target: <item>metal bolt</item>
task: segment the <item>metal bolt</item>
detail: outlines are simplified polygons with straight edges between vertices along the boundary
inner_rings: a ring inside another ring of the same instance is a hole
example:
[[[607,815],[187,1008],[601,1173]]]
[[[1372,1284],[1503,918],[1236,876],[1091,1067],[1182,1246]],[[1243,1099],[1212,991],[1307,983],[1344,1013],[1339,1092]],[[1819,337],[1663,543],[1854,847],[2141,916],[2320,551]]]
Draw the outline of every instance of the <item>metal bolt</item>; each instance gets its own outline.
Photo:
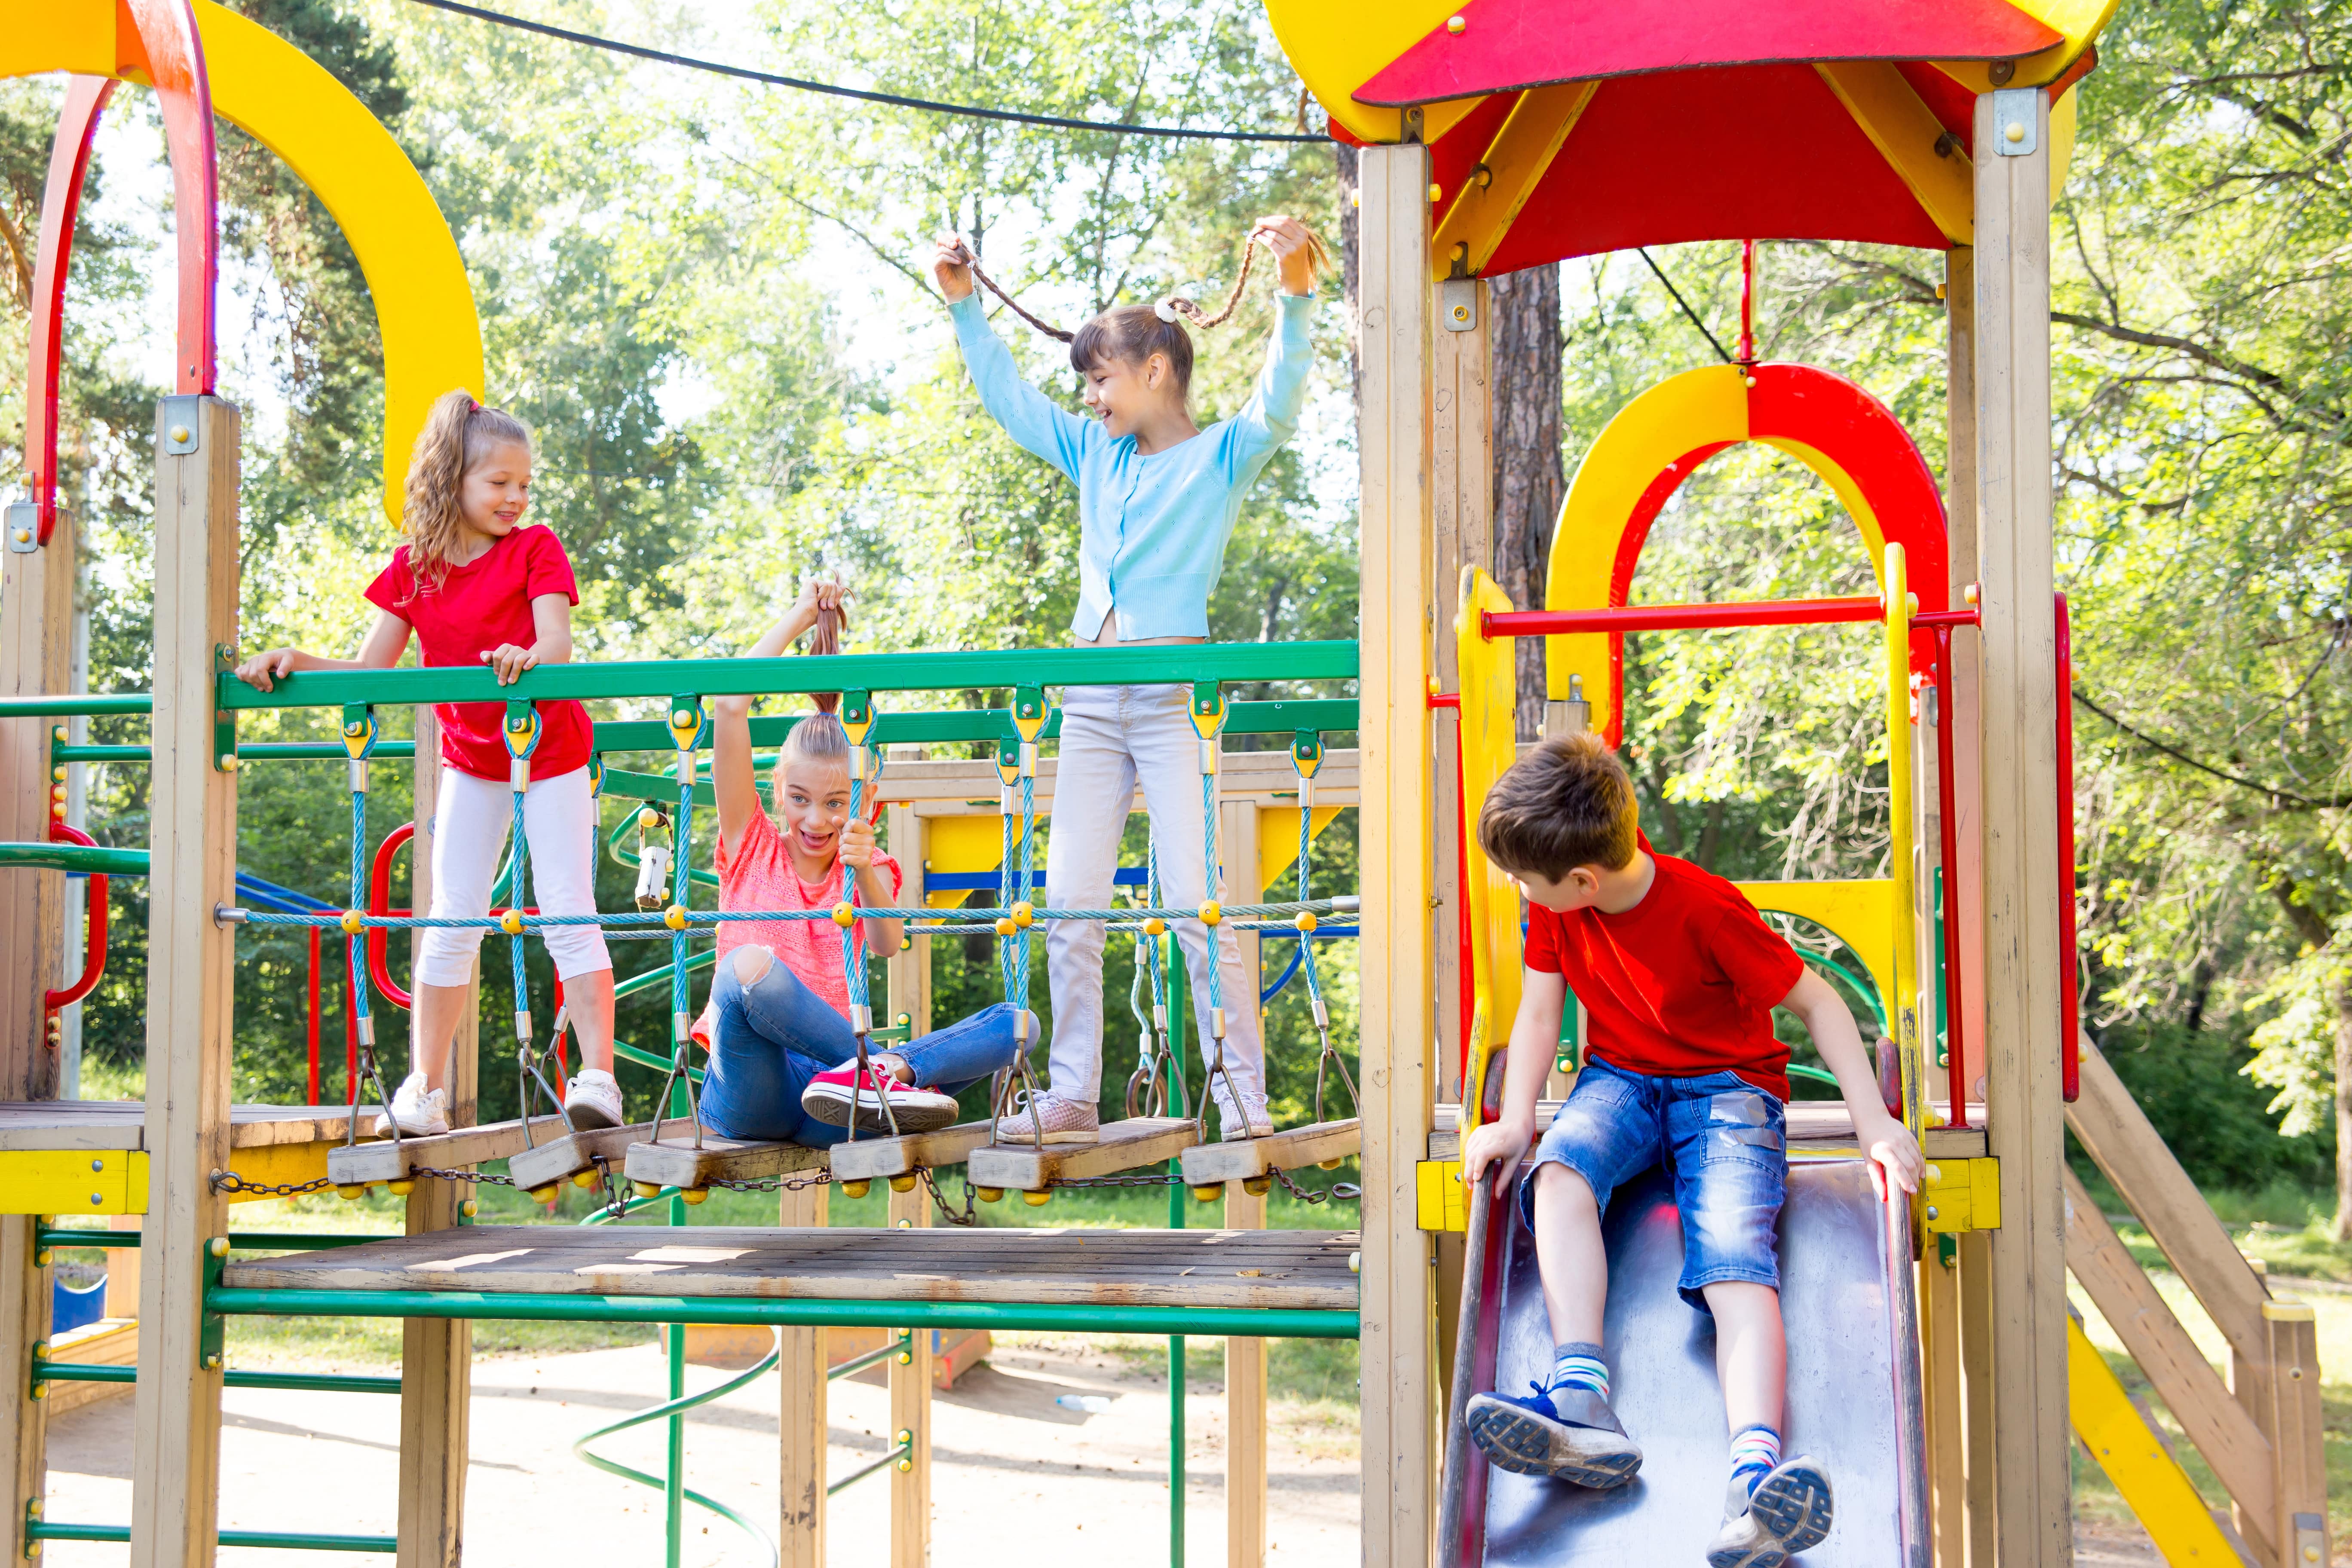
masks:
[[[209,1352],[203,1359],[203,1368],[207,1371],[219,1371],[224,1362],[222,1356],[218,1352]]]
[[[1433,205],[1442,200],[1442,188],[1439,184],[1433,183],[1428,188],[1428,199]]]
[[[92,1172],[102,1173],[105,1168],[103,1157],[92,1159],[91,1165]]]
[[[1934,1221],[1939,1218],[1939,1209],[1934,1205],[1928,1205],[1926,1210],[1926,1216],[1929,1221]]]
[[[1449,17],[1446,26],[1449,34],[1458,36],[1465,32],[1466,26],[1465,17],[1457,14]]]
[[[26,543],[31,542],[34,534],[30,529],[19,528],[15,532],[16,541],[20,543]]]
[[[104,1194],[93,1192],[90,1195],[90,1202],[93,1206],[102,1206],[104,1200]]]
[[[2003,134],[2006,140],[2013,145],[2021,143],[2025,140],[2026,131],[2021,122],[2012,121],[2006,125]]]
[[[192,433],[187,426],[173,426],[169,432],[169,439],[175,444],[184,444],[190,440]]]

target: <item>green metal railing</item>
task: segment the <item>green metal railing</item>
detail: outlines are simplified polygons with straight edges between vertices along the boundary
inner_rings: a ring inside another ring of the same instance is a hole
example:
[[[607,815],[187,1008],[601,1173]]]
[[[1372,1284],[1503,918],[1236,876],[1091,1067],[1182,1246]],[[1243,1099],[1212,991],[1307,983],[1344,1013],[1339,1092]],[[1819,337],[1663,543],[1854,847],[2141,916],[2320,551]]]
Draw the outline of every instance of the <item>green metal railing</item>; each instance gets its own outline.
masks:
[[[396,1554],[398,1544],[394,1536],[333,1534],[312,1532],[224,1530],[217,1531],[217,1543],[224,1547],[302,1550]],[[28,1542],[54,1541],[128,1543],[131,1537],[129,1526],[84,1524],[27,1519],[24,1534]]]
[[[231,1369],[223,1373],[225,1387],[239,1388],[398,1394],[403,1383],[398,1375],[334,1374],[269,1372]],[[37,1385],[47,1383],[74,1382],[98,1384],[135,1384],[137,1366],[52,1362],[45,1357],[35,1358],[30,1379]]]

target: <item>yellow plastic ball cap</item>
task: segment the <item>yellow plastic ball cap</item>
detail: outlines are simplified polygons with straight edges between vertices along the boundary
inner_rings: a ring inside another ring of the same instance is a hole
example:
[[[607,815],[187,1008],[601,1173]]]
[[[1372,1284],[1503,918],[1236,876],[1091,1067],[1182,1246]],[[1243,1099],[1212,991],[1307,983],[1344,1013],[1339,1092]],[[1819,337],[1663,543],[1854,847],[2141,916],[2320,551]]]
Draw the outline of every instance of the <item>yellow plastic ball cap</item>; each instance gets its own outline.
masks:
[[[888,1184],[893,1192],[902,1194],[913,1191],[918,1184],[918,1178],[911,1174],[904,1174],[889,1178]]]
[[[845,1195],[852,1199],[860,1199],[866,1196],[870,1189],[870,1182],[863,1180],[844,1181],[841,1184],[841,1189]]]
[[[1001,936],[1009,936],[1014,933],[1016,928],[1012,919],[1001,918],[995,923],[995,932]]]
[[[1143,930],[1146,934],[1156,937],[1164,934],[1166,931],[1165,921],[1158,917],[1147,918],[1143,925]]]
[[[340,920],[341,928],[346,934],[358,935],[364,930],[364,911],[353,909],[342,911]]]
[[[411,1194],[415,1191],[415,1184],[413,1179],[402,1179],[387,1183],[387,1191],[395,1196],[405,1196]]]
[[[1295,918],[1293,922],[1295,929],[1303,933],[1310,933],[1316,931],[1318,925],[1318,918],[1313,911],[1300,911]]]
[[[831,912],[831,917],[835,924],[845,929],[853,925],[856,918],[856,909],[847,900],[835,904]]]
[[[1044,1206],[1050,1201],[1052,1194],[1049,1189],[1044,1191],[1024,1192],[1023,1195],[1024,1203],[1031,1206]]]
[[[543,1205],[553,1203],[558,1194],[558,1187],[556,1184],[551,1183],[528,1190],[528,1194],[533,1201]]]
[[[1222,1184],[1211,1184],[1192,1186],[1192,1194],[1195,1201],[1204,1204],[1213,1202],[1223,1195],[1223,1188]]]
[[[995,1203],[1001,1201],[1003,1196],[1003,1189],[993,1187],[980,1187],[975,1189],[976,1195],[982,1202]]]
[[[635,1182],[632,1184],[635,1195],[641,1200],[651,1200],[658,1197],[661,1189],[657,1184],[644,1182]]]
[[[593,1188],[596,1184],[597,1177],[594,1170],[577,1172],[572,1178],[573,1185],[584,1190]]]
[[[519,936],[524,932],[523,915],[520,910],[511,908],[502,912],[500,919],[500,929],[510,936]]]
[[[665,910],[664,922],[667,928],[674,931],[685,931],[688,925],[687,910],[682,904],[672,904]]]
[[[1215,900],[1209,900],[1200,905],[1199,917],[1204,925],[1214,928],[1221,922],[1223,912],[1220,903]]]
[[[1011,919],[1013,925],[1025,930],[1033,925],[1035,919],[1034,906],[1024,900],[1013,905]]]
[[[709,1195],[708,1188],[691,1188],[682,1190],[678,1194],[684,1203],[690,1205],[698,1205],[707,1201]]]

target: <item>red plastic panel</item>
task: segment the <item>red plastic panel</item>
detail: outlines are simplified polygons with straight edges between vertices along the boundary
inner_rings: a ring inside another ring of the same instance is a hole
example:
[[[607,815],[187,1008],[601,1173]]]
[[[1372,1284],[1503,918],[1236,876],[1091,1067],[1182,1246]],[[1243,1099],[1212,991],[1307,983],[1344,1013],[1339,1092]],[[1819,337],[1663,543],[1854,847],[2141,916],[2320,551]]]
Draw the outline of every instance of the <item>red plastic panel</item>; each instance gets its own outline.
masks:
[[[1352,94],[1361,103],[1399,107],[1557,82],[1727,65],[1849,60],[2016,60],[2060,44],[2063,35],[2003,0],[1810,0],[1803,5],[1776,5],[1750,0],[1687,0],[1609,5],[1582,0],[1466,0],[1458,12],[1462,31],[1442,23]],[[1770,120],[1757,121],[1756,135],[1778,135]]]
[[[174,185],[174,221],[178,272],[176,389],[181,394],[211,394],[215,386],[215,315],[217,281],[217,183],[214,121],[201,42],[189,0],[121,0],[137,29],[121,39],[144,58],[139,61],[160,97]]]

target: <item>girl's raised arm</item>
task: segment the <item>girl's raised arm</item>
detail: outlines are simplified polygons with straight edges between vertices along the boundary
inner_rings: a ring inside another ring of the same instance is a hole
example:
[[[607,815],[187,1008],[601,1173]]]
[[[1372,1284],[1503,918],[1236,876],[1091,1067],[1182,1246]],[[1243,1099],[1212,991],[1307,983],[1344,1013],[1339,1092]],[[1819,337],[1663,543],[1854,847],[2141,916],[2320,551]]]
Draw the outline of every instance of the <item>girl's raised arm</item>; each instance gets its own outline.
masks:
[[[1276,324],[1264,368],[1247,403],[1226,425],[1223,457],[1228,482],[1236,483],[1262,459],[1294,435],[1303,408],[1313,352],[1310,330],[1316,279],[1315,255],[1318,243],[1301,223],[1286,216],[1261,218],[1252,236],[1276,254],[1282,285],[1276,298]]]
[[[966,365],[985,409],[1020,447],[1054,465],[1074,482],[1087,446],[1102,434],[1097,423],[1062,408],[1022,377],[1007,348],[990,325],[981,303],[959,238],[941,235],[932,268],[948,304]]]
[[[751,696],[728,695],[713,699],[713,743],[712,783],[719,820],[720,847],[741,842],[741,834],[761,809],[749,728]],[[776,658],[816,624],[821,608],[839,608],[846,593],[839,583],[811,580],[793,605],[742,657],[759,658]]]

